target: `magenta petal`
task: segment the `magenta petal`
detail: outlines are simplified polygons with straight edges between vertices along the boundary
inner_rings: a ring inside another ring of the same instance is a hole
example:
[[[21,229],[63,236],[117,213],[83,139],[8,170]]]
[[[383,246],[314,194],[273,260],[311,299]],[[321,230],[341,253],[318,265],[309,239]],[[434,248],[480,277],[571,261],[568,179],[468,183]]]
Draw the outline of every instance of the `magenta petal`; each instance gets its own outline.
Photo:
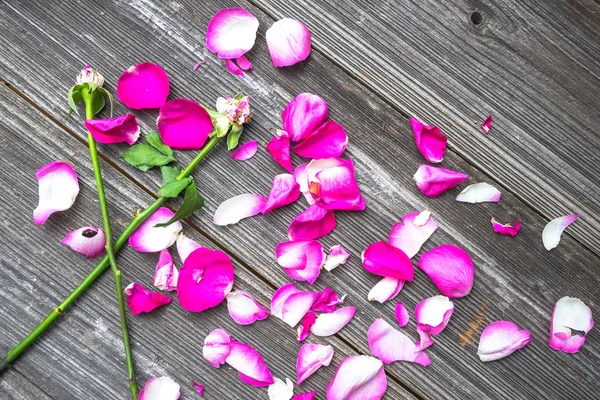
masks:
[[[200,149],[207,140],[209,135],[214,129],[211,118],[207,111],[199,104],[193,100],[185,99],[175,99],[164,104],[160,109],[157,121],[157,128],[164,143],[169,146],[175,149],[182,150]]]
[[[542,235],[542,239],[544,246],[547,250],[551,250],[556,247],[560,244],[561,236],[564,231],[568,226],[579,218],[579,215],[574,214],[564,216],[554,219],[548,223],[544,228]]]
[[[139,394],[138,400],[178,400],[180,396],[180,385],[178,384],[172,379],[168,377],[162,377],[158,378],[152,378],[147,381],[144,387]]]
[[[488,325],[484,330],[481,335],[478,348],[478,355],[483,362],[492,361],[503,358],[524,347],[531,342],[530,332],[526,330],[521,330],[515,323],[508,321],[497,321]]]
[[[302,292],[296,288],[293,283],[289,283],[282,286],[273,294],[271,301],[271,315],[276,317],[282,319],[283,315],[283,311],[284,305],[287,299],[293,294]],[[303,317],[301,315],[300,319]]]
[[[268,386],[274,382],[272,374],[259,353],[253,348],[246,344],[238,342],[232,342],[230,345],[230,352],[226,359],[226,363],[238,371],[240,377],[243,382],[257,387]]]
[[[489,134],[492,128],[492,115],[489,115],[481,126],[481,127],[485,134]]]
[[[131,67],[122,73],[117,84],[117,97],[128,107],[134,109],[159,108],[164,105],[169,94],[170,86],[169,79],[163,68],[153,63],[147,62]]]
[[[203,353],[203,357],[212,365],[216,368],[225,363],[230,351],[230,343],[232,341],[228,333],[221,329],[215,329],[204,339]]]
[[[471,258],[464,250],[459,247],[447,244],[444,244],[433,249],[422,255],[419,261],[418,265],[430,278],[442,294],[450,298],[458,298],[463,297],[469,294],[473,285],[474,275],[474,267]]]
[[[213,223],[220,226],[234,224],[245,218],[251,217],[261,213],[265,206],[266,202],[265,197],[261,195],[249,194],[242,194],[229,199],[220,204],[215,213],[213,219]]]
[[[362,255],[362,264],[365,269],[370,272],[377,275],[408,281],[412,281],[414,272],[412,264],[410,260],[403,251],[396,248],[382,241],[369,245]]]
[[[183,309],[193,312],[201,312],[209,308],[215,307],[223,301],[230,292],[234,282],[234,270],[233,265],[227,255],[221,251],[204,248],[199,248],[191,253],[185,261],[180,271],[177,286],[177,296]]]
[[[252,296],[245,292],[240,290],[237,290],[230,293],[227,297],[227,307],[230,315],[235,322],[241,325],[249,325],[258,320],[263,320],[267,318],[270,313],[268,309],[259,304]]]
[[[161,290],[170,291],[176,290],[179,272],[177,268],[174,266],[173,259],[170,254],[168,249],[163,249],[160,254],[158,262],[155,270],[155,274],[153,280],[153,285]]]
[[[145,312],[150,312],[156,308],[171,302],[169,297],[159,293],[152,292],[147,290],[141,285],[137,283],[132,283],[125,288],[124,292],[126,296],[128,304],[131,310],[132,314],[139,314]]]
[[[443,193],[457,186],[469,176],[463,173],[442,168],[434,167],[426,165],[421,165],[415,174],[414,179],[419,190],[428,197],[435,198],[439,196]]]
[[[358,400],[362,399],[377,400],[381,399],[387,389],[387,381],[382,361],[373,357],[361,355],[348,357],[343,360],[338,367],[334,376],[327,389],[327,400]]]
[[[242,56],[236,58],[236,62],[241,69],[245,71],[252,69],[252,65],[251,63],[246,56],[242,55]]]
[[[315,313],[310,310],[302,319],[296,330],[296,337],[298,342],[304,341],[308,337],[310,333],[310,328],[315,322],[317,317]]]
[[[297,20],[289,18],[284,18],[274,23],[266,32],[266,40],[270,55],[274,66],[279,67],[290,66],[304,60],[309,56],[311,49],[311,35],[307,27],[301,22]]]
[[[266,147],[269,152],[275,161],[279,164],[286,170],[292,174],[293,168],[290,155],[290,138],[287,132],[278,130],[277,135],[272,138]]]
[[[562,297],[556,304],[554,308],[551,321],[549,345],[552,349],[561,351],[567,353],[576,353],[585,342],[587,333],[593,328],[594,324],[591,310],[584,302],[579,299],[570,297]],[[583,335],[572,332],[574,331],[583,332]]]
[[[333,211],[322,208],[318,204],[314,204],[300,214],[293,220],[288,228],[288,237],[292,240],[308,240],[317,239],[327,235],[336,227],[336,219]]]
[[[306,167],[306,174],[308,181],[308,189],[315,202],[324,208],[334,210],[342,210],[357,211],[365,209],[365,201],[361,194],[356,181],[354,165],[352,159],[326,158],[328,159],[313,160]]]
[[[330,248],[330,254],[326,256],[325,263],[324,261],[323,268],[328,271],[331,271],[340,265],[345,263],[350,256],[350,254],[345,251],[341,245],[335,245]]]
[[[350,322],[356,313],[356,307],[348,306],[339,309],[330,313],[326,313],[319,315],[317,319],[310,329],[313,334],[321,337],[333,335],[338,332]]]
[[[193,384],[197,391],[200,397],[203,397],[204,386],[200,384],[199,384],[192,380],[191,383]]]
[[[401,222],[396,223],[393,227],[388,240],[389,244],[401,250],[410,258],[414,257],[417,254],[421,247],[437,229],[438,227],[433,219],[429,218],[425,224],[421,226],[415,225],[415,220],[420,214],[419,212],[415,212],[404,215]]]
[[[342,126],[334,121],[326,121],[315,131],[294,147],[294,152],[302,157],[318,159],[333,157],[339,157],[344,151],[348,143],[348,138]]]
[[[304,344],[300,348],[296,364],[297,380],[297,385],[301,385],[305,380],[317,371],[320,367],[329,365],[333,357],[334,351],[333,347],[329,345],[309,344]]]
[[[136,229],[129,239],[129,244],[136,250],[142,252],[159,252],[171,246],[177,240],[177,236],[182,229],[182,223],[177,221],[165,227],[155,227],[155,225],[168,222],[175,214],[166,207],[162,207],[157,210],[143,223]]]
[[[287,105],[282,114],[283,130],[289,134],[292,141],[297,142],[302,140],[307,137],[326,121],[328,113],[328,107],[326,102],[321,97],[308,93],[302,93],[297,96]]]
[[[87,259],[95,258],[104,252],[106,244],[105,232],[101,229],[92,226],[80,228],[67,234],[61,243],[68,245],[74,251],[84,254]]]
[[[211,52],[215,53],[221,58],[230,59],[240,57],[251,49],[254,45],[259,22],[250,12],[242,8],[227,8],[219,11],[213,16],[207,27],[206,40],[206,45]]]
[[[310,241],[292,241],[279,243],[276,248],[276,258],[279,265],[283,267],[286,273],[293,279],[309,282],[311,285],[316,280],[320,273],[320,268],[324,259],[324,255],[322,245],[316,241],[308,240]]]
[[[39,187],[39,202],[37,207],[33,213],[34,222],[38,225],[44,224],[49,216],[54,212],[67,210],[72,206],[79,192],[79,186],[76,173],[70,164],[60,161],[57,161],[46,164],[37,171],[36,176]]]
[[[401,291],[403,287],[405,282],[404,280],[388,277],[384,277],[372,288],[368,294],[368,301],[377,301],[383,304],[383,303],[392,299]]]
[[[313,390],[315,391],[304,393],[298,394],[293,397],[292,400],[314,400],[317,390]]]
[[[313,305],[312,308],[313,311],[320,312],[328,313],[334,311],[337,305],[343,304],[343,299],[344,298],[340,299],[335,291],[327,287],[325,287]]]
[[[140,136],[140,128],[134,114],[127,114],[119,117],[112,118],[89,120],[85,120],[85,125],[88,130],[96,141],[105,144],[112,144],[124,142],[132,146]]]
[[[416,345],[406,335],[395,329],[389,324],[381,318],[378,318],[370,327],[367,334],[368,342],[372,353],[382,361],[387,364],[397,361],[404,361],[417,363],[424,366],[428,366],[431,362],[428,356],[423,352],[419,351]]]
[[[268,198],[261,214],[266,214],[273,210],[295,202],[301,196],[300,187],[292,174],[281,174],[275,176],[273,182]]]
[[[406,308],[401,301],[398,301],[398,302],[395,308],[395,316],[398,323],[400,327],[405,327],[408,323],[410,319],[408,312]]]
[[[438,163],[442,161],[447,145],[447,137],[443,135],[438,127],[425,125],[420,121],[413,118],[409,118],[414,134],[417,147],[419,150],[427,160],[432,163]]]
[[[184,263],[188,256],[195,250],[203,246],[189,238],[182,233],[181,233],[177,239],[177,249],[178,253],[181,263]]]
[[[423,350],[434,343],[428,337],[441,333],[447,325],[454,310],[454,304],[450,301],[448,297],[438,295],[424,300],[418,303],[415,309],[415,317],[417,324],[417,332],[424,338],[428,340],[422,340],[420,344],[420,349]]]
[[[497,222],[493,217],[491,221],[494,231],[503,235],[508,235],[513,236],[513,237],[517,235],[519,231],[521,226],[519,221],[515,220],[514,224],[502,224],[498,222]]]
[[[249,159],[255,155],[258,149],[258,142],[255,140],[246,143],[242,145],[236,150],[231,154],[231,158],[235,159],[239,161],[244,161]]]
[[[229,72],[235,75],[237,75],[241,77],[245,77],[245,75],[243,71],[232,59],[228,59],[226,63],[227,68]]]

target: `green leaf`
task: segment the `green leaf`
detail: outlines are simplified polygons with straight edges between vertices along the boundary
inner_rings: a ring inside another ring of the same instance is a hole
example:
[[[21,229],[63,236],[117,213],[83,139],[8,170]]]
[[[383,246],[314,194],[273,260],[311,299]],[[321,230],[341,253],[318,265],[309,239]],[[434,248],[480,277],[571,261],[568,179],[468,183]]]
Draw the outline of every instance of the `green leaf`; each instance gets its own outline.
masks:
[[[165,155],[150,144],[146,143],[133,145],[125,152],[120,156],[129,164],[145,172],[156,166],[161,167],[173,161],[176,161],[172,155]]]
[[[163,186],[164,186],[174,181],[179,174],[180,173],[180,169],[176,166],[162,166],[161,169],[162,176],[163,182]]]
[[[159,135],[155,132],[150,132],[145,137],[148,143],[162,154],[165,156],[173,157],[173,150],[168,146],[164,144]]]
[[[103,95],[108,97],[110,106],[110,117],[112,118],[113,113],[114,103],[113,97],[111,93],[105,89],[101,87],[98,88],[99,93]]]
[[[69,106],[68,115],[72,115],[71,114],[74,110],[78,116],[79,114],[77,110],[77,104],[78,104],[83,101],[83,99],[81,95],[81,90],[83,86],[79,84],[73,86],[69,89],[68,96],[68,100]]]
[[[243,126],[239,125],[232,125],[232,128],[227,137],[227,140],[228,150],[231,150],[237,147],[239,139],[243,131]]]
[[[180,180],[175,180],[168,183],[159,189],[158,194],[162,197],[176,198],[181,192],[193,182],[192,178],[188,177]]]
[[[103,95],[98,92],[94,94],[92,101],[92,106],[93,114],[95,115],[97,114],[104,108],[105,104],[105,100]]]
[[[187,188],[185,194],[183,203],[172,219],[165,223],[155,225],[155,227],[165,227],[181,219],[185,218],[193,213],[203,207],[204,203],[204,199],[197,193],[196,184],[192,181]]]

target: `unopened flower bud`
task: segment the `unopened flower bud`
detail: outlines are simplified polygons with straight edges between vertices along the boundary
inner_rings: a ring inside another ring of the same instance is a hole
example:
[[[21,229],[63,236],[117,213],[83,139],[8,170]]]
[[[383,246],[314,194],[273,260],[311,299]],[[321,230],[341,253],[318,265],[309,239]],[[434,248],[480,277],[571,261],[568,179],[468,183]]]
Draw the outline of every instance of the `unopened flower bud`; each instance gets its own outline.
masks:
[[[217,99],[216,106],[217,111],[226,115],[229,120],[232,124],[240,126],[249,121],[251,117],[250,106],[250,96],[242,96],[239,100],[229,97],[224,98],[220,97]]]
[[[93,70],[88,63],[81,71],[76,80],[76,84],[91,83],[95,83],[98,87],[102,87],[104,80],[103,76],[99,72],[99,70]]]

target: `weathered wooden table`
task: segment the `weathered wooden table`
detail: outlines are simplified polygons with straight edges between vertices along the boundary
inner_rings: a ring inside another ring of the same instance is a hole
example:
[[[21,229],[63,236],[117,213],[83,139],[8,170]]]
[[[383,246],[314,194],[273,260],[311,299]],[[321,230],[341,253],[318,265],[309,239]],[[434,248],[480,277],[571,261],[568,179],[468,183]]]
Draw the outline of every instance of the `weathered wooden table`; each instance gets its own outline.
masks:
[[[67,232],[84,225],[102,226],[81,120],[66,117],[66,92],[84,63],[100,67],[112,90],[121,71],[144,60],[163,64],[172,82],[171,98],[186,97],[211,105],[218,96],[243,91],[251,96],[255,120],[243,135],[266,144],[273,134],[267,129],[280,127],[280,114],[288,100],[306,90],[327,99],[331,118],[344,124],[351,141],[346,154],[355,160],[360,187],[368,203],[363,213],[338,213],[338,228],[322,241],[326,247],[340,243],[353,254],[348,264],[321,276],[313,287],[329,287],[348,295],[346,303],[360,309],[352,323],[334,337],[309,340],[335,346],[334,361],[303,384],[301,389],[318,389],[320,399],[340,360],[347,355],[369,354],[365,330],[380,315],[392,323],[394,302],[370,304],[365,296],[378,279],[361,268],[360,253],[371,242],[385,239],[392,225],[406,213],[430,207],[440,227],[423,250],[448,242],[465,247],[476,263],[476,283],[470,296],[459,300],[449,325],[430,350],[431,367],[399,362],[386,367],[389,387],[385,398],[526,399],[600,399],[600,329],[593,329],[580,353],[568,355],[551,350],[547,344],[552,306],[564,295],[579,297],[600,315],[600,5],[597,0],[452,0],[396,1],[172,0],[35,1],[3,0],[0,6],[0,124],[1,130],[0,189],[0,350],[3,354],[25,336],[95,265],[59,243]],[[112,275],[106,273],[0,380],[0,399],[125,399],[129,397]],[[298,345],[290,328],[273,317],[245,328],[232,322],[224,305],[198,315],[185,312],[175,302],[152,313],[129,318],[139,384],[154,376],[169,375],[182,385],[182,399],[196,399],[190,379],[206,384],[206,399],[265,399],[267,391],[243,385],[232,368],[213,369],[201,356],[202,341],[208,332],[219,326],[258,349],[276,377],[294,377]],[[290,280],[274,260],[274,245],[285,239],[286,224],[305,207],[302,202],[224,228],[211,224],[213,212],[222,201],[240,193],[268,193],[274,175],[283,172],[263,147],[249,162],[236,162],[221,145],[193,173],[207,206],[184,224],[184,232],[202,244],[228,252],[236,267],[236,287],[249,291],[265,306],[276,288]],[[443,166],[469,173],[471,183],[486,181],[499,187],[504,195],[500,204],[465,204],[454,201],[458,188],[436,200],[419,194],[411,178],[423,159],[414,145],[408,115],[439,126],[450,140]],[[248,54],[255,67],[245,80],[226,72],[223,63],[204,48],[206,24],[219,8],[237,6],[248,8],[261,22],[256,47]],[[115,230],[119,233],[135,211],[150,204],[160,183],[160,174],[135,171],[119,158],[126,146],[100,146]],[[36,169],[57,158],[75,164],[82,189],[75,205],[38,228],[30,216],[37,203]],[[282,70],[272,67],[264,39],[265,29],[282,16],[305,21],[313,35],[313,52],[308,61]],[[504,360],[483,364],[476,355],[478,336],[487,322],[508,318],[532,333],[533,343]],[[150,284],[157,256],[126,249],[119,254],[125,284],[135,281]],[[549,252],[542,247],[541,232],[547,220],[569,213],[579,213],[583,217],[567,230],[559,247]],[[420,270],[399,296],[411,311],[418,301],[438,293],[429,279]],[[496,235],[490,227],[491,216],[505,222],[519,218],[524,227],[516,238]],[[155,129],[156,111],[136,112],[145,133]],[[494,114],[493,132],[486,137],[478,127],[488,114]],[[404,332],[416,339],[414,318]],[[200,58],[208,61],[195,73],[192,68]],[[188,162],[190,154],[179,154],[180,161]],[[117,103],[117,116],[126,109]]]

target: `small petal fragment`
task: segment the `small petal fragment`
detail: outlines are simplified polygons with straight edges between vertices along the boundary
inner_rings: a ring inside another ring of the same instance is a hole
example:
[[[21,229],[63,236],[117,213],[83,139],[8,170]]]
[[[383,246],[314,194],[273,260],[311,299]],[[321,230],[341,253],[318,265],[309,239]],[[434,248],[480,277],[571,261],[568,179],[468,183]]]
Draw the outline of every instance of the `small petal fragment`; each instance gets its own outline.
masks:
[[[491,202],[499,202],[501,198],[502,194],[499,190],[492,186],[487,183],[480,183],[476,184],[473,184],[464,189],[457,197],[456,200],[460,202],[474,203]]]
[[[395,316],[398,323],[401,328],[406,326],[408,323],[410,319],[408,312],[406,308],[401,301],[398,301],[398,302],[395,308]]]
[[[574,214],[557,218],[549,222],[544,228],[542,234],[542,238],[544,246],[548,251],[558,246],[560,242],[563,231],[572,223],[579,218],[579,215]]]
[[[226,363],[238,371],[241,380],[247,384],[258,387],[268,386],[274,383],[274,379],[272,375],[260,354],[252,347],[243,343],[233,341],[230,345],[230,352],[226,359]]]
[[[128,108],[137,109],[159,108],[164,105],[169,94],[170,86],[169,79],[166,73],[162,67],[153,63],[147,62],[131,67],[122,73],[117,84],[117,96]]]
[[[128,304],[131,310],[132,314],[138,314],[150,312],[156,308],[167,304],[171,302],[171,299],[167,296],[147,290],[141,285],[137,283],[132,283],[125,288],[124,292],[127,298]]]
[[[266,42],[272,59],[273,65],[277,67],[290,66],[304,60],[309,56],[311,49],[311,35],[307,27],[301,22],[297,20],[289,18],[284,18],[274,23],[266,32]]]
[[[326,121],[315,131],[294,147],[294,152],[299,155],[306,158],[321,159],[323,158],[338,157],[345,151],[348,143],[348,138],[343,127],[339,124],[333,121]]]
[[[229,8],[218,11],[212,18],[207,27],[206,42],[208,49],[219,57],[229,59],[240,57],[251,49],[254,45],[259,22],[250,12],[242,8]]]
[[[266,214],[273,210],[295,202],[301,196],[300,187],[292,174],[281,174],[275,176],[269,195],[263,210],[262,209],[262,214]]]
[[[236,58],[236,62],[242,70],[247,71],[247,70],[251,70],[253,66],[246,56],[242,55],[242,56]]]
[[[329,272],[331,271],[340,265],[345,263],[350,256],[350,254],[345,251],[341,245],[335,245],[330,248],[330,254],[326,256],[325,263],[324,261],[323,268]]]
[[[474,266],[470,257],[464,250],[456,246],[445,244],[433,249],[422,255],[419,261],[418,265],[430,278],[442,294],[450,298],[458,298],[463,297],[469,294],[473,285],[474,275]]]
[[[61,243],[68,245],[74,251],[84,254],[87,259],[95,258],[104,252],[106,244],[105,232],[101,229],[92,226],[80,228],[67,234]]]
[[[205,339],[203,349],[203,357],[212,365],[216,368],[225,363],[231,349],[230,348],[231,339],[228,333],[221,329],[214,329]]]
[[[489,134],[492,128],[492,115],[489,115],[486,119],[481,126],[482,129],[485,134]]]
[[[354,165],[352,159],[326,158],[328,159],[312,160],[306,167],[306,174],[308,181],[308,189],[314,201],[324,208],[332,210],[344,210],[355,211],[364,210],[366,206],[365,201],[361,194],[356,181]]]
[[[145,222],[140,225],[129,239],[129,244],[136,250],[142,252],[159,252],[171,246],[177,239],[178,234],[182,230],[182,226],[181,222],[177,221],[165,227],[154,227],[158,224],[168,222],[175,214],[166,207],[161,207],[152,214]]]
[[[305,344],[300,347],[296,365],[297,379],[297,385],[301,385],[305,380],[317,371],[320,367],[329,365],[333,357],[334,351],[333,347],[329,345],[309,344]]]
[[[293,385],[292,381],[287,377],[285,382],[280,379],[275,377],[274,379],[274,383],[268,387],[268,394],[269,400],[290,400],[293,396]]]
[[[412,281],[413,277],[414,271],[411,261],[403,251],[385,242],[381,241],[369,245],[362,255],[362,263],[364,268],[368,271],[377,275],[399,279],[406,281]]]
[[[326,336],[330,336],[338,332],[350,322],[356,313],[356,307],[350,306],[346,307],[343,307],[333,312],[321,314],[310,328],[311,333],[317,336],[323,337]]]
[[[38,225],[42,225],[52,213],[69,209],[74,202],[79,192],[79,186],[76,173],[69,163],[60,161],[56,161],[47,164],[39,169],[36,174],[39,186],[39,202],[37,207],[33,213],[34,222]]]
[[[397,295],[402,289],[404,285],[405,281],[398,279],[389,277],[385,277],[377,283],[370,291],[368,294],[368,301],[377,301],[383,304],[397,296]]]
[[[191,381],[194,386],[198,392],[198,393],[200,397],[203,397],[204,386],[192,380],[193,381]]]
[[[164,104],[160,109],[157,121],[157,128],[164,143],[172,148],[180,150],[193,150],[200,149],[205,143],[214,128],[211,118],[207,111],[199,104],[193,100],[185,99],[175,99]]]
[[[421,342],[417,344],[422,351],[433,344],[433,340],[431,340],[430,336],[436,335],[442,332],[448,323],[451,316],[454,310],[454,304],[445,296],[434,296],[418,303],[415,309],[415,318],[417,322],[417,331],[421,338]]]
[[[497,360],[503,358],[524,347],[531,342],[530,332],[526,330],[521,330],[515,323],[508,321],[497,321],[488,325],[481,334],[478,350],[479,358],[484,362]]]
[[[276,258],[278,263],[292,279],[309,282],[311,285],[316,280],[320,273],[320,268],[323,262],[325,256],[323,252],[322,245],[317,241],[309,240],[307,241],[291,241],[279,243],[276,248]]]
[[[497,221],[496,221],[493,217],[491,221],[494,231],[503,235],[508,235],[513,236],[513,237],[517,235],[519,231],[521,226],[519,221],[515,220],[514,224],[502,224]]]
[[[302,93],[297,96],[287,105],[282,114],[283,130],[289,134],[292,141],[297,142],[301,141],[307,137],[326,121],[328,114],[328,106],[324,99],[316,95],[308,93]]]
[[[442,168],[434,167],[426,165],[421,165],[415,174],[414,179],[419,190],[428,197],[435,198],[439,197],[443,193],[457,186],[466,179],[469,177],[466,174],[459,172]]]
[[[343,360],[338,367],[334,376],[327,389],[327,400],[357,400],[362,399],[377,400],[381,399],[387,389],[387,381],[382,361],[373,357],[361,355],[348,357]]]
[[[585,342],[587,333],[593,328],[594,324],[591,309],[579,299],[565,296],[558,301],[555,305],[551,320],[549,345],[552,349],[561,351],[567,353],[574,353],[578,352]],[[573,331],[583,332],[583,336],[574,332]]]
[[[235,322],[241,325],[249,325],[258,320],[263,320],[267,318],[270,313],[268,309],[259,304],[252,296],[245,292],[240,290],[236,290],[227,295],[227,307],[230,315]]]
[[[415,223],[417,219],[421,214],[417,212],[404,215],[401,222],[396,223],[393,227],[388,240],[388,243],[396,248],[401,250],[410,258],[414,257],[418,252],[422,246],[438,228],[437,224],[432,218],[428,218],[427,222],[420,226]]]
[[[231,154],[231,158],[235,159],[239,161],[244,161],[249,159],[253,157],[256,153],[258,149],[258,142],[255,140],[246,143],[242,145],[236,150]]]
[[[243,78],[245,77],[245,75],[243,71],[232,59],[228,59],[226,63],[227,68],[229,72],[235,75],[237,75]]]
[[[288,133],[284,131],[278,130],[277,135],[272,138],[266,147],[269,152],[275,161],[283,167],[287,171],[292,174],[293,168],[291,160],[290,151],[290,138]]]
[[[158,262],[155,270],[155,274],[153,280],[153,285],[161,290],[170,291],[176,290],[179,273],[178,269],[174,266],[173,259],[168,249],[163,249],[160,254]]]
[[[179,256],[181,262],[184,263],[188,256],[195,250],[203,246],[189,238],[182,233],[181,232],[177,239],[177,249]]]
[[[169,377],[161,377],[159,378],[152,378],[147,381],[143,389],[140,391],[138,399],[141,400],[177,400],[180,396],[180,385],[175,382],[174,380]]]
[[[265,206],[266,200],[264,196],[252,194],[244,194],[229,199],[220,204],[215,213],[213,220],[214,224],[222,226],[236,223],[245,218],[251,217],[261,213]]]
[[[303,194],[306,200],[309,205],[315,204],[315,201],[309,189],[309,185],[308,176],[306,170],[308,163],[304,163],[296,167],[293,173],[294,177],[299,185],[301,193]]]
[[[337,305],[343,304],[343,295],[341,300],[335,291],[327,287],[325,287],[313,305],[312,308],[313,311],[320,312],[328,313],[334,311]]]
[[[298,326],[296,330],[296,337],[298,342],[302,342],[309,336],[310,332],[310,328],[315,322],[317,317],[314,312],[310,311],[303,317],[301,322]]]
[[[417,147],[419,150],[427,160],[432,163],[438,163],[442,161],[447,145],[447,137],[443,135],[438,127],[425,125],[420,121],[413,118],[409,118],[414,134]]]
[[[134,114],[128,114],[113,118],[86,120],[84,124],[94,139],[98,142],[106,144],[112,144],[125,142],[130,145],[133,145],[139,137],[140,133],[140,128]]]
[[[417,346],[412,342],[410,338],[394,328],[382,318],[377,318],[370,327],[367,334],[368,341],[371,352],[383,362],[387,364],[397,361],[402,361],[413,362],[425,366],[429,365],[431,362],[427,354],[419,350]]]
[[[327,235],[336,227],[336,219],[333,211],[325,209],[316,204],[314,204],[300,214],[293,220],[288,228],[288,236],[290,240],[308,240],[317,239]]]
[[[413,222],[415,226],[421,227],[425,225],[429,220],[432,212],[429,210],[424,210],[417,216],[415,218]]]
[[[295,395],[292,399],[293,400],[314,400],[317,390],[313,390],[315,391],[299,394]]]

